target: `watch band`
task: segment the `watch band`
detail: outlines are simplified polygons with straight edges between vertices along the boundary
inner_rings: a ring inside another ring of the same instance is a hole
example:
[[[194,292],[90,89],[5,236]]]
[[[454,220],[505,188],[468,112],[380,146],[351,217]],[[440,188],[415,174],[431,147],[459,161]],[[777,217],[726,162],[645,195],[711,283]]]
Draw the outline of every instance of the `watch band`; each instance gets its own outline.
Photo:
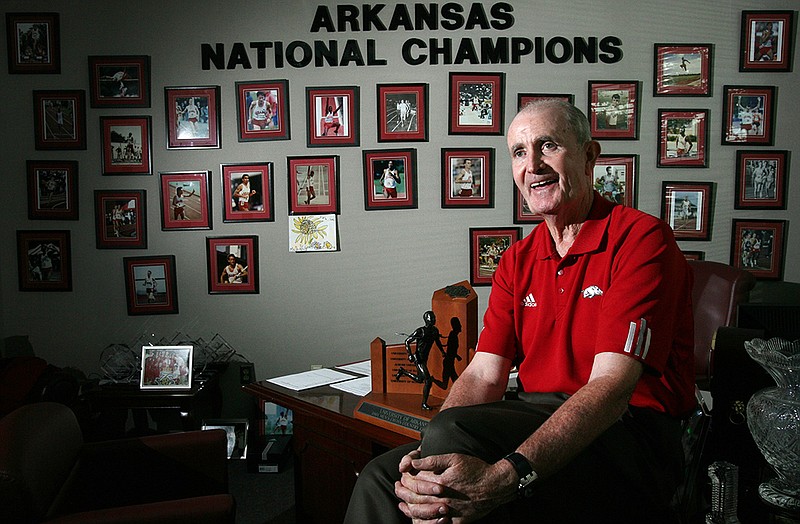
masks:
[[[538,474],[534,470],[526,458],[521,454],[517,452],[513,452],[503,457],[503,458],[512,464],[512,465],[519,476],[518,495],[521,497],[529,497],[532,493],[532,483],[538,478]]]

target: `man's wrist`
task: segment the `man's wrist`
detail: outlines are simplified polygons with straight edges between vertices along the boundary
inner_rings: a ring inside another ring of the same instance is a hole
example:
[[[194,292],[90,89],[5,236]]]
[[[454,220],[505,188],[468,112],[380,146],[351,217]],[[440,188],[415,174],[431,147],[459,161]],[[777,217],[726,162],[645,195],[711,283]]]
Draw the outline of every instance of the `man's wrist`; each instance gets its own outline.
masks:
[[[534,482],[538,479],[538,475],[533,469],[529,461],[521,454],[517,452],[513,452],[502,458],[512,464],[518,476],[518,482],[517,493],[519,497],[528,497],[532,494]]]

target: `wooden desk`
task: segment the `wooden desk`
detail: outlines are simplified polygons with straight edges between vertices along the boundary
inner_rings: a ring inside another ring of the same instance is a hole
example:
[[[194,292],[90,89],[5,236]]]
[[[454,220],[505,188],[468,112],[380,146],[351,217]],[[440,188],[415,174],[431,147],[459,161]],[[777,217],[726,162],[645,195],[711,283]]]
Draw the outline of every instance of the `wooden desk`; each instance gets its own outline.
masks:
[[[293,411],[294,436],[291,443],[294,455],[295,491],[297,522],[313,524],[329,524],[342,522],[358,473],[372,458],[396,446],[410,442],[411,438],[353,417],[353,411],[361,397],[326,386],[302,391],[293,391],[265,381],[244,385],[244,391],[263,401],[272,402]]]

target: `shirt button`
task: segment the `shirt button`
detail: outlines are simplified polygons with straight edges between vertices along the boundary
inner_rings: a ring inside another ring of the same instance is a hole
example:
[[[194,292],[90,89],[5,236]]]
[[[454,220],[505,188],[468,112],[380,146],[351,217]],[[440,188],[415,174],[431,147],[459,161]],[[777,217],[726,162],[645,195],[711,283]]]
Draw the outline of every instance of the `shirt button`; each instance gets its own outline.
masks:
[[[564,270],[563,269],[559,269],[557,272],[558,277],[559,276],[563,276],[564,272]]]
[[[558,290],[559,294],[563,294],[564,293],[564,289],[563,288],[559,288]]]

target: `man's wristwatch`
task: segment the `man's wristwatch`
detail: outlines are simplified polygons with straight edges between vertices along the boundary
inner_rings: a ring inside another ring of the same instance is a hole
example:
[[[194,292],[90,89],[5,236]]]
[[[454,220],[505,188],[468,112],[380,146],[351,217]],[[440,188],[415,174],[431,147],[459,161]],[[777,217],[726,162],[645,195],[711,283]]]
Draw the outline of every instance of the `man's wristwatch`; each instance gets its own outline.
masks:
[[[533,483],[538,478],[538,474],[534,471],[526,458],[518,452],[513,452],[502,458],[510,462],[519,476],[518,496],[523,497],[530,497],[533,491]]]

